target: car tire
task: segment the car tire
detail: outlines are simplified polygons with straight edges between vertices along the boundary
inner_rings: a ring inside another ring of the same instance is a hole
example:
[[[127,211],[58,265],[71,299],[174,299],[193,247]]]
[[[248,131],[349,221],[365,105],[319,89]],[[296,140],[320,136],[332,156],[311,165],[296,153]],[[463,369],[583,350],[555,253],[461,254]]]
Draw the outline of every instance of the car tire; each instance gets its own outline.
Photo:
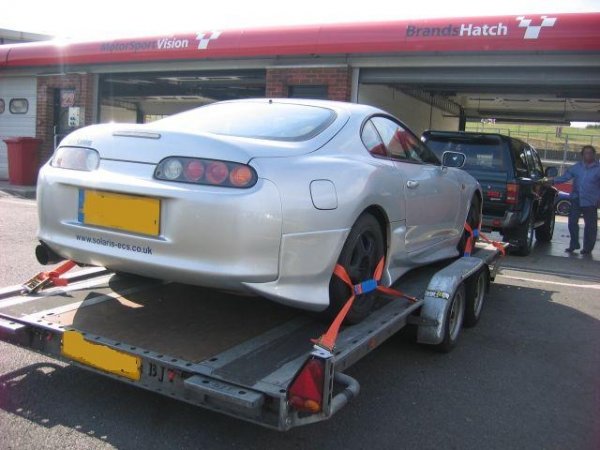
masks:
[[[472,200],[467,217],[467,223],[473,228],[471,229],[475,229],[480,225],[481,219],[481,209],[479,200],[476,196]],[[457,246],[460,256],[463,256],[466,249],[466,246],[469,234],[465,229]],[[478,241],[478,237],[474,237],[473,246]]]
[[[571,208],[571,203],[569,200],[563,199],[565,200],[561,200],[556,204],[555,209],[556,213],[563,216],[568,216],[570,212]]]
[[[371,214],[363,214],[356,222],[349,233],[338,260],[338,264],[345,268],[354,285],[372,278],[377,265],[385,253],[385,248],[383,232],[378,221]],[[332,275],[329,287],[330,304],[324,315],[329,318],[335,317],[351,296],[350,288],[335,275]],[[346,324],[356,324],[365,319],[372,311],[377,293],[372,292],[357,297],[354,302],[345,319]]]
[[[486,294],[489,286],[489,272],[485,266],[468,279],[466,283],[466,299],[465,306],[464,327],[473,327],[478,323],[482,312]]]
[[[528,256],[531,252],[533,246],[534,234],[535,234],[533,217],[531,215],[526,223],[521,227],[517,230],[518,236],[518,242],[516,246],[511,253],[518,256]]]
[[[447,353],[455,347],[458,340],[463,323],[465,314],[466,298],[466,293],[464,283],[461,283],[454,293],[445,318],[443,339],[441,343],[436,345],[435,349],[440,352]]]
[[[552,239],[555,226],[555,214],[554,210],[549,210],[546,218],[543,225],[539,226],[535,231],[535,236],[537,241],[544,242],[550,242]]]

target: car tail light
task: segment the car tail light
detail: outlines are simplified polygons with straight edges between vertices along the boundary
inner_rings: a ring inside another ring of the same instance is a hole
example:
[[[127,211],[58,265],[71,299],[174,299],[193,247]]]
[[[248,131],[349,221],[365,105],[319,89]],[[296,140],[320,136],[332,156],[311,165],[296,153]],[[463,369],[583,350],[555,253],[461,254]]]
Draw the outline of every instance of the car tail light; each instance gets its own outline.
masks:
[[[92,149],[79,147],[59,147],[54,154],[51,160],[51,166],[66,169],[85,171],[92,171],[97,169],[99,165],[100,159],[98,152]]]
[[[184,171],[184,175],[187,180],[191,181],[196,182],[202,178],[205,172],[204,164],[200,161],[195,160],[187,161]]]
[[[163,174],[166,179],[171,180],[175,180],[180,177],[183,171],[183,166],[181,162],[175,159],[167,161],[163,168]]]
[[[229,176],[229,180],[233,186],[244,186],[250,183],[253,177],[253,174],[251,170],[248,166],[237,166],[230,172]]]
[[[509,204],[517,204],[518,200],[519,192],[519,185],[514,183],[507,183],[506,188],[506,203]]]
[[[289,404],[296,410],[300,412],[319,413],[322,409],[325,367],[323,361],[314,358],[307,361],[292,383],[288,393]]]
[[[226,164],[220,161],[214,161],[208,164],[206,172],[206,177],[207,181],[211,184],[219,185],[223,183],[227,178],[229,174],[229,170]]]
[[[242,164],[233,162],[207,159],[179,157],[168,157],[160,162],[157,166],[154,175],[155,178],[162,180],[207,185],[241,188],[248,188],[255,185],[258,178],[256,173],[252,167]]]

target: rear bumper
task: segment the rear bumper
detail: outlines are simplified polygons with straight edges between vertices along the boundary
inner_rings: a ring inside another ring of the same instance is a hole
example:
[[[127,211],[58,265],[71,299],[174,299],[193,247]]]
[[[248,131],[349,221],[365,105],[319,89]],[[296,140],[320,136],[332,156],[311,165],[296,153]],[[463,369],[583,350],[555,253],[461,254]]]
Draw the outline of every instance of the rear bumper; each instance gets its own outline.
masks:
[[[279,273],[279,257],[282,228],[282,216],[280,196],[275,184],[261,178],[253,188],[245,190],[163,182],[152,179],[154,165],[107,161],[103,161],[97,172],[79,172],[53,168],[47,165],[41,170],[38,183],[39,239],[60,255],[80,263],[109,267],[113,270],[132,273],[167,280],[211,287],[245,290],[244,282],[262,283],[277,280]],[[78,196],[81,188],[94,189],[160,198],[160,232],[158,236],[147,236],[87,225],[81,222],[78,213]]]
[[[508,230],[514,228],[518,226],[522,223],[521,216],[521,212],[517,212],[507,211],[504,216],[499,217],[499,216],[486,215],[484,214],[482,218],[482,229],[490,231],[499,231]]]

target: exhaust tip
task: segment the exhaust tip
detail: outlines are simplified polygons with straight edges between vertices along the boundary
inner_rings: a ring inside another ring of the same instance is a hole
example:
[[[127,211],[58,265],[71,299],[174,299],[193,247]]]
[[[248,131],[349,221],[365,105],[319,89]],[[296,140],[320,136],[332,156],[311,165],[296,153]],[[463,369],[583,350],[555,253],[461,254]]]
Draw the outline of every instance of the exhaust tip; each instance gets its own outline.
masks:
[[[44,243],[40,243],[35,250],[35,254],[37,261],[42,265],[55,264],[65,259],[57,254],[46,245]]]

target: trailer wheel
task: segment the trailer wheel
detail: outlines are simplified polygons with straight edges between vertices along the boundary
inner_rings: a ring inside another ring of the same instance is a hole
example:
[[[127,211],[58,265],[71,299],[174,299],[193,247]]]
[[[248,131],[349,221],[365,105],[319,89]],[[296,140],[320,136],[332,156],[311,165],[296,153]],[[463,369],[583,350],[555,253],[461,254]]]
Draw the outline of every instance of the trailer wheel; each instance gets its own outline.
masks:
[[[464,283],[461,283],[457,288],[452,298],[445,318],[444,329],[444,337],[443,341],[435,346],[438,351],[446,353],[453,349],[458,340],[463,323],[465,312],[466,295]]]
[[[464,327],[472,327],[476,325],[480,319],[485,299],[485,295],[488,290],[489,278],[489,274],[487,268],[484,267],[472,276],[470,278],[466,283],[466,299],[465,306]]]

